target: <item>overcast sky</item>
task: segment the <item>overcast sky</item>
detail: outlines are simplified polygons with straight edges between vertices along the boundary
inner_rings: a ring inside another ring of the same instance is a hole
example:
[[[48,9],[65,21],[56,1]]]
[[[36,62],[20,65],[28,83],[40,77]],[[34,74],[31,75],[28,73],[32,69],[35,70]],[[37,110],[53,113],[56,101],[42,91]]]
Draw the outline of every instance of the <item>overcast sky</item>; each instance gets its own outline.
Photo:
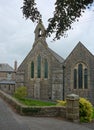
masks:
[[[20,8],[23,4],[23,0],[0,0],[0,63],[7,63],[14,67],[14,61],[17,60],[19,66],[20,64],[29,52],[31,49],[34,42],[34,30],[36,26],[36,24],[31,22],[30,20],[25,20],[25,18],[23,18],[23,16],[22,12]],[[73,24],[73,30],[69,30],[68,32],[68,36],[67,38],[63,38],[63,36],[60,40],[53,42],[52,41],[52,36],[51,38],[47,38],[47,42],[50,48],[57,52],[57,53],[65,59],[70,53],[80,40],[84,44],[92,54],[94,54],[94,7],[90,8],[92,9],[86,10],[86,11],[80,19],[81,20],[77,23]],[[54,0],[46,0],[40,1],[42,0],[36,0],[38,3],[39,10],[41,11],[43,24],[44,24],[45,28],[47,27],[47,19],[53,15],[54,5],[52,4],[56,1]]]

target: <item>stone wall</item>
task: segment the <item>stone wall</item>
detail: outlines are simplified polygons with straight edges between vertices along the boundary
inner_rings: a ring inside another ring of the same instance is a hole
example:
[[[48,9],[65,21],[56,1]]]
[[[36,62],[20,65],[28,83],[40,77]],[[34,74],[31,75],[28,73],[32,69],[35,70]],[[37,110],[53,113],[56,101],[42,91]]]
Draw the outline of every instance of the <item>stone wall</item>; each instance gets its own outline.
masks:
[[[60,117],[73,121],[79,121],[79,98],[78,96],[73,94],[69,95],[68,94],[67,101],[67,106],[65,107],[49,106],[45,107],[47,106],[44,107],[34,106],[31,107],[25,106],[20,103],[15,99],[9,95],[5,93],[2,91],[0,91],[0,97],[1,97],[13,107],[14,107],[19,114],[24,115],[44,117]]]
[[[61,117],[66,118],[66,108],[64,107],[48,106],[43,107],[35,106],[30,107],[20,104],[22,103],[20,103],[15,99],[14,98],[7,94],[2,91],[0,91],[0,97],[1,97],[7,102],[14,108],[15,108],[18,113],[22,115],[36,116],[47,117]]]

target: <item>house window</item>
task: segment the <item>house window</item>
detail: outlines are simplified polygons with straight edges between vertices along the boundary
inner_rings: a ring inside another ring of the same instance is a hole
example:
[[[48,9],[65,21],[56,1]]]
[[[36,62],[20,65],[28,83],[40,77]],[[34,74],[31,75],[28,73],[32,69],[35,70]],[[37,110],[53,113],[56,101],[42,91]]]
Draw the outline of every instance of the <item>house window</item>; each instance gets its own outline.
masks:
[[[31,78],[34,78],[34,62],[32,60],[31,67]]]
[[[74,89],[78,89],[76,88],[81,89],[83,88],[86,89],[88,88],[88,70],[86,65],[80,63],[79,65],[78,63],[74,69],[73,75],[74,81],[73,80],[74,85]]]
[[[41,78],[41,56],[39,55],[37,59],[37,77],[40,78]]]
[[[48,64],[47,59],[45,59],[44,66],[44,78],[48,78]]]
[[[7,79],[10,80],[12,79],[12,73],[7,73]]]

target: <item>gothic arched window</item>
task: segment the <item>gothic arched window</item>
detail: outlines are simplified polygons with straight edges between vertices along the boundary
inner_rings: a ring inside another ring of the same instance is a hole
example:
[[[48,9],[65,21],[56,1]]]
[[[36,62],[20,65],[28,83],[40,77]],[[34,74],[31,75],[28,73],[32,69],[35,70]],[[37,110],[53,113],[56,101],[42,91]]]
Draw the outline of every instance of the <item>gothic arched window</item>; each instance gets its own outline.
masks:
[[[76,88],[81,89],[83,89],[81,88],[86,89],[88,88],[88,70],[86,65],[82,63],[79,64],[77,64],[74,69],[73,74],[73,83],[74,89],[78,89]]]
[[[77,87],[77,69],[74,69],[74,89],[78,88]]]
[[[44,66],[44,78],[48,78],[48,64],[47,59],[45,59]]]
[[[37,77],[40,78],[41,78],[41,58],[40,54],[37,58]]]
[[[34,78],[34,62],[32,60],[31,67],[31,78]]]
[[[86,68],[84,70],[84,88],[86,88],[87,90],[88,86],[88,72]]]
[[[84,65],[80,64],[78,66],[78,88],[82,88],[83,86],[83,66]]]

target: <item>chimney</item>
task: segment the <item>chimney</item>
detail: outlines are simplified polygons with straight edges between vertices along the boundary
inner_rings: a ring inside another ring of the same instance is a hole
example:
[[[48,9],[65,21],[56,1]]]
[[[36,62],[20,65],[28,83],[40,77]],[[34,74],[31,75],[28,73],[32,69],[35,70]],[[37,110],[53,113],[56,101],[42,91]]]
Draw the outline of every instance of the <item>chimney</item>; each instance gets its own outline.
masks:
[[[14,71],[17,71],[17,61],[15,61],[14,64]]]

